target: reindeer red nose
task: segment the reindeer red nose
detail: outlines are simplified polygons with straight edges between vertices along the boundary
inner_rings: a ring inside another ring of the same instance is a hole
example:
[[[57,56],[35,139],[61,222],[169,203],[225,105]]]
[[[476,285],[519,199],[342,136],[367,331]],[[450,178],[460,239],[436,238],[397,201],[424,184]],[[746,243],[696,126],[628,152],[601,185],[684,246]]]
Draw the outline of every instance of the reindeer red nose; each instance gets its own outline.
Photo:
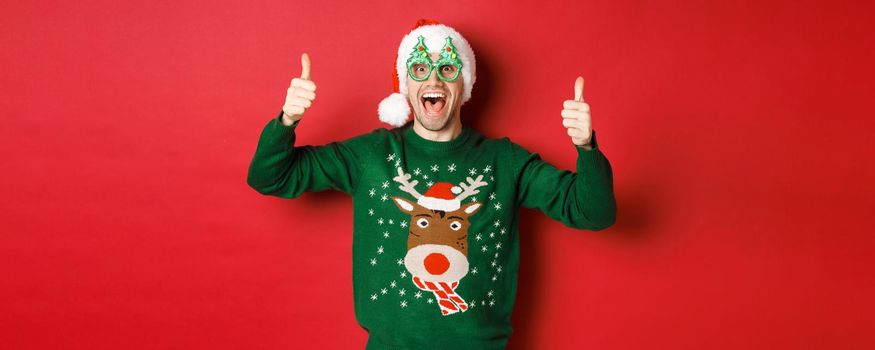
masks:
[[[449,267],[449,261],[445,255],[438,253],[430,253],[424,260],[424,265],[427,271],[431,274],[436,275],[440,275],[447,271]]]

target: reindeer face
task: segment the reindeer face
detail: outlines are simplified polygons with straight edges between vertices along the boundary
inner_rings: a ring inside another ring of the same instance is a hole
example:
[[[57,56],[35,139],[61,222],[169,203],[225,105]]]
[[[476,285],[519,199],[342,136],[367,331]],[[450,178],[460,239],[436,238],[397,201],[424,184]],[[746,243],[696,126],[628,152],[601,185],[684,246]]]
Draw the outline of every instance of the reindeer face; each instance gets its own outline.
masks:
[[[458,194],[455,198],[448,199],[441,193],[437,193],[435,197],[424,196],[415,189],[418,180],[410,180],[411,176],[398,167],[398,176],[392,178],[400,184],[399,188],[417,198],[416,202],[399,197],[391,197],[400,210],[411,216],[408,240],[408,251],[404,260],[405,266],[415,277],[434,282],[457,282],[468,273],[468,246],[467,239],[469,224],[468,219],[483,205],[476,202],[461,205],[461,201],[480,192],[476,189],[487,184],[482,181],[483,175],[479,175],[475,180],[469,177],[457,187],[447,189],[448,183],[434,184]],[[443,208],[446,210],[436,210],[431,208]]]
[[[405,257],[405,265],[412,274],[436,282],[448,282],[457,281],[464,277],[468,271],[467,248],[468,218],[472,215],[481,207],[481,203],[470,203],[450,212],[429,209],[399,197],[393,197],[393,202],[403,211],[411,215],[411,221],[408,239],[408,252]]]

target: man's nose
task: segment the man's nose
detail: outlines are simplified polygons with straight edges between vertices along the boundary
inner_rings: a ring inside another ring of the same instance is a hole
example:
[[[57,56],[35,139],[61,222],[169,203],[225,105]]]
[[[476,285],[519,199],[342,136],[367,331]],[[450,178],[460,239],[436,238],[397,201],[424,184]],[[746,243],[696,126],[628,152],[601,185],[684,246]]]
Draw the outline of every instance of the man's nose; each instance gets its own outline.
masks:
[[[439,71],[438,69],[433,69],[431,73],[427,82],[434,85],[439,85],[443,83],[438,77]]]

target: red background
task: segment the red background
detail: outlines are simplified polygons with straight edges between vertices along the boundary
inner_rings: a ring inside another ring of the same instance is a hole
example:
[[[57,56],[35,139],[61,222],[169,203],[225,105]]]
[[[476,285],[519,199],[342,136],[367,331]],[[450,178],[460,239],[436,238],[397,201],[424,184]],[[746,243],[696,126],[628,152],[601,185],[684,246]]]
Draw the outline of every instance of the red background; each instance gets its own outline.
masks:
[[[351,200],[338,192],[309,193],[293,201],[261,196],[246,186],[246,172],[261,128],[279,111],[290,79],[300,74],[300,52],[310,52],[319,95],[299,130],[299,144],[324,144],[382,127],[376,116],[377,103],[390,92],[391,67],[398,42],[419,16],[437,18],[466,34],[478,55],[478,79],[472,102],[463,108],[463,118],[489,137],[507,136],[561,168],[573,169],[575,156],[559,116],[562,101],[572,97],[574,78],[583,74],[601,147],[613,165],[619,210],[617,225],[601,232],[573,231],[535,211],[522,211],[522,265],[511,349],[870,349],[875,347],[873,180],[873,8],[864,1],[625,1],[474,3],[395,1],[343,5],[317,1],[292,2],[108,1],[57,2],[7,1],[0,5],[0,30],[2,187],[0,253],[0,336],[5,348],[202,349],[363,348],[367,335],[354,321],[351,282]]]

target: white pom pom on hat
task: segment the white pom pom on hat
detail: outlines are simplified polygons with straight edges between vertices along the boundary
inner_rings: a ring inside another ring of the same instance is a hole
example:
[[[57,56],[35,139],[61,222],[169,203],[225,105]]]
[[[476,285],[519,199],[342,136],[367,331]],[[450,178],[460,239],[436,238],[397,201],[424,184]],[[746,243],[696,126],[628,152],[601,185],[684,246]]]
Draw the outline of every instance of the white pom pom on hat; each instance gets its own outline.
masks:
[[[399,93],[393,93],[384,99],[379,103],[378,110],[379,120],[397,127],[404,125],[406,122],[410,113],[410,108],[406,96]]]
[[[410,52],[418,41],[418,36],[423,36],[430,52],[439,52],[443,46],[447,37],[452,38],[453,43],[456,47],[456,51],[463,65],[461,73],[464,88],[460,103],[464,104],[471,98],[471,91],[476,80],[476,60],[472,49],[466,39],[452,28],[430,19],[419,19],[413,30],[404,37],[399,46],[393,74],[393,84],[394,92],[379,103],[378,110],[378,116],[381,121],[397,127],[403,126],[407,122],[410,112],[410,106],[406,96],[407,92],[406,76],[407,72],[406,62]]]

